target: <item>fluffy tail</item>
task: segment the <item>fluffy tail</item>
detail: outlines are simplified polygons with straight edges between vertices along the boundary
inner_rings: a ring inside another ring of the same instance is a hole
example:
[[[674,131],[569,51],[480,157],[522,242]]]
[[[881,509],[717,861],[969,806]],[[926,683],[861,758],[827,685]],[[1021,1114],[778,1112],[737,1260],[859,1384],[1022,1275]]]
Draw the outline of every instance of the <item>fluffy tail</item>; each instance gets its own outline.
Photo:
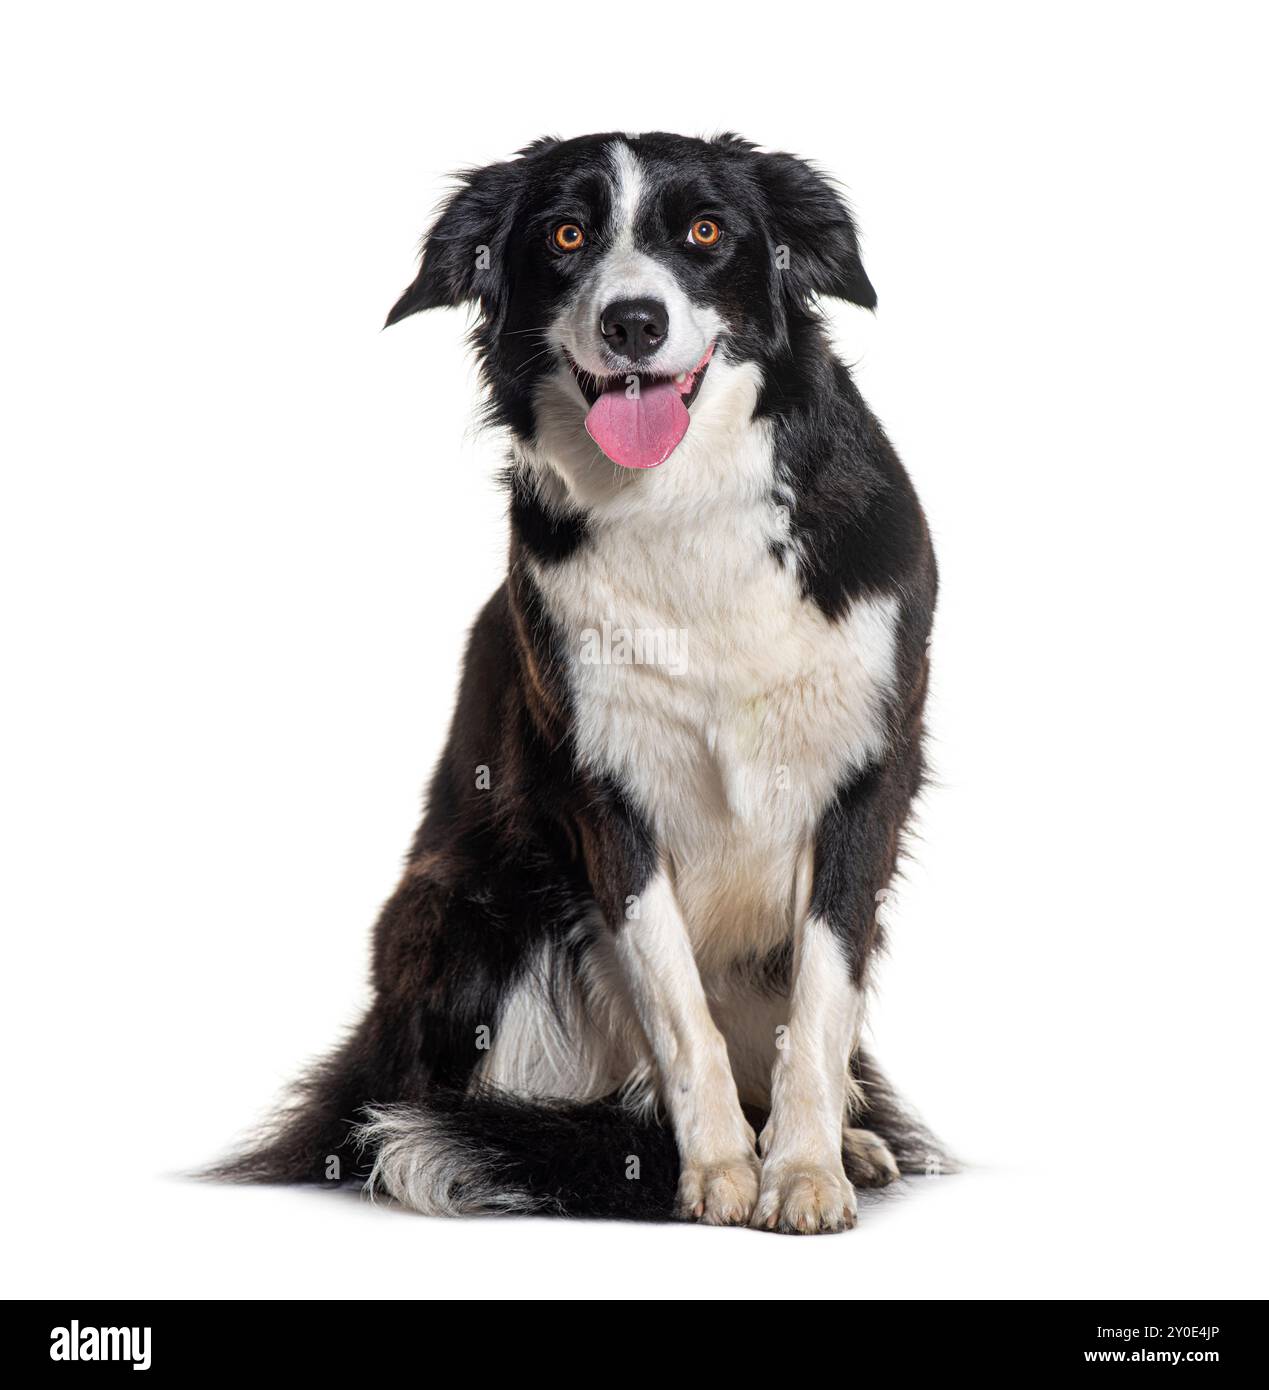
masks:
[[[332,1060],[306,1078],[295,1101],[249,1151],[210,1170],[209,1177],[250,1182],[363,1183],[371,1194],[383,1193],[425,1214],[526,1213],[646,1221],[669,1220],[673,1213],[679,1166],[672,1130],[647,1112],[630,1109],[617,1097],[586,1103],[526,1100],[488,1089],[472,1092],[431,1089],[421,1102],[361,1105],[354,1078]],[[863,1102],[854,1122],[885,1140],[902,1173],[948,1172],[954,1165],[927,1129],[905,1108],[867,1053],[858,1052],[851,1065]],[[766,1116],[750,1114],[756,1130]]]
[[[372,1020],[365,1021],[338,1051],[314,1065],[296,1085],[287,1104],[259,1131],[251,1135],[243,1149],[198,1175],[211,1180],[251,1183],[318,1183],[332,1187],[363,1180],[368,1176],[358,1135],[368,1097],[382,1092],[385,1072],[374,1065]],[[409,1093],[399,1081],[390,1081],[393,1094]]]
[[[623,1105],[617,1097],[583,1104],[524,1100],[485,1090],[474,1094],[432,1092],[424,1105],[372,1107],[358,1137],[373,1160],[368,1186],[371,1192],[385,1192],[415,1210],[436,1216],[485,1212],[515,1212],[650,1221],[668,1220],[673,1212],[679,1165],[674,1138],[668,1128]]]

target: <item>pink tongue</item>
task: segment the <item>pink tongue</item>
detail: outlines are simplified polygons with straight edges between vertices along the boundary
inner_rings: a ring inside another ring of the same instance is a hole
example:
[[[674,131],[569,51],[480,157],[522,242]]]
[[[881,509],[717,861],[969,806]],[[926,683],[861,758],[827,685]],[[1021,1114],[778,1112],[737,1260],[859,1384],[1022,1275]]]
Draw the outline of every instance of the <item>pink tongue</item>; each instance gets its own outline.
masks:
[[[606,390],[589,410],[585,423],[586,430],[608,458],[623,467],[644,469],[658,466],[673,452],[687,431],[691,416],[683,402],[680,387],[671,381],[639,386],[638,395],[631,399],[624,384]]]

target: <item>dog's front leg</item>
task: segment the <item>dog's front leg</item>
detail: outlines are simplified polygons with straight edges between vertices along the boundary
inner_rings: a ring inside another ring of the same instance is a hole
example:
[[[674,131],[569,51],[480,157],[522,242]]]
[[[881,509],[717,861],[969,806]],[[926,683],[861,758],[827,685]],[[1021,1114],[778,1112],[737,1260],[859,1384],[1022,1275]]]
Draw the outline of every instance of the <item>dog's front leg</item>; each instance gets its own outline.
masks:
[[[807,912],[797,926],[794,947],[794,973],[789,1022],[779,1041],[772,1076],[771,1111],[759,1143],[763,1158],[761,1193],[753,1218],[754,1226],[806,1233],[843,1230],[855,1224],[857,1208],[854,1190],[846,1175],[842,1155],[842,1119],[847,1097],[849,1056],[858,1032],[862,1009],[861,993],[851,980],[846,958],[834,929],[821,918]]]
[[[720,1225],[748,1222],[758,1193],[759,1171],[753,1131],[743,1117],[724,1039],[711,1016],[691,946],[668,872],[660,865],[635,898],[636,907],[616,928],[616,952],[659,1070],[663,1100],[671,1118],[680,1156],[677,1208],[679,1216]]]
[[[841,1230],[854,1225],[858,1204],[842,1163],[843,1119],[848,1107],[849,1061],[863,1023],[865,973],[879,936],[875,898],[893,874],[902,824],[921,776],[919,740],[914,733],[897,740],[887,761],[843,788],[824,813],[802,867],[796,896],[793,976],[788,1027],[779,1042],[772,1074],[771,1111],[759,1143],[763,1159],[761,1191],[753,1225],[804,1233]]]

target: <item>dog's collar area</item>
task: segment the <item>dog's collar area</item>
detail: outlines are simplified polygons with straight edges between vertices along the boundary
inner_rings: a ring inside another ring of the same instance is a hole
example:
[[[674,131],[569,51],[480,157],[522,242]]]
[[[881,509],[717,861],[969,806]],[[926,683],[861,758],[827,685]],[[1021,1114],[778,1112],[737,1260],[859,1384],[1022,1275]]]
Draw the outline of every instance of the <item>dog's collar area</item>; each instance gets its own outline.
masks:
[[[711,343],[699,363],[690,371],[671,375],[632,371],[622,372],[599,376],[582,369],[567,351],[563,349],[563,356],[588,405],[594,406],[606,391],[627,388],[632,376],[637,378],[641,390],[656,385],[676,385],[684,406],[690,407],[699,392],[713,355],[715,344]]]

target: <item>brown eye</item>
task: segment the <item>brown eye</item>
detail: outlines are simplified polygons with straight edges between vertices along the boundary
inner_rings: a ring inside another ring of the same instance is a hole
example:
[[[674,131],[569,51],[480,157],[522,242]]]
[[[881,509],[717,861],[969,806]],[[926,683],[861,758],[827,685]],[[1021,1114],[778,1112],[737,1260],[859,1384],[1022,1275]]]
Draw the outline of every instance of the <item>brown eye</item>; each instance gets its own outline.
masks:
[[[565,252],[572,252],[580,249],[584,242],[585,238],[581,227],[574,223],[565,223],[557,226],[552,235],[552,242],[556,249]]]
[[[699,218],[694,221],[690,230],[688,240],[692,244],[708,248],[717,244],[722,234],[722,228],[716,221],[706,218]]]

